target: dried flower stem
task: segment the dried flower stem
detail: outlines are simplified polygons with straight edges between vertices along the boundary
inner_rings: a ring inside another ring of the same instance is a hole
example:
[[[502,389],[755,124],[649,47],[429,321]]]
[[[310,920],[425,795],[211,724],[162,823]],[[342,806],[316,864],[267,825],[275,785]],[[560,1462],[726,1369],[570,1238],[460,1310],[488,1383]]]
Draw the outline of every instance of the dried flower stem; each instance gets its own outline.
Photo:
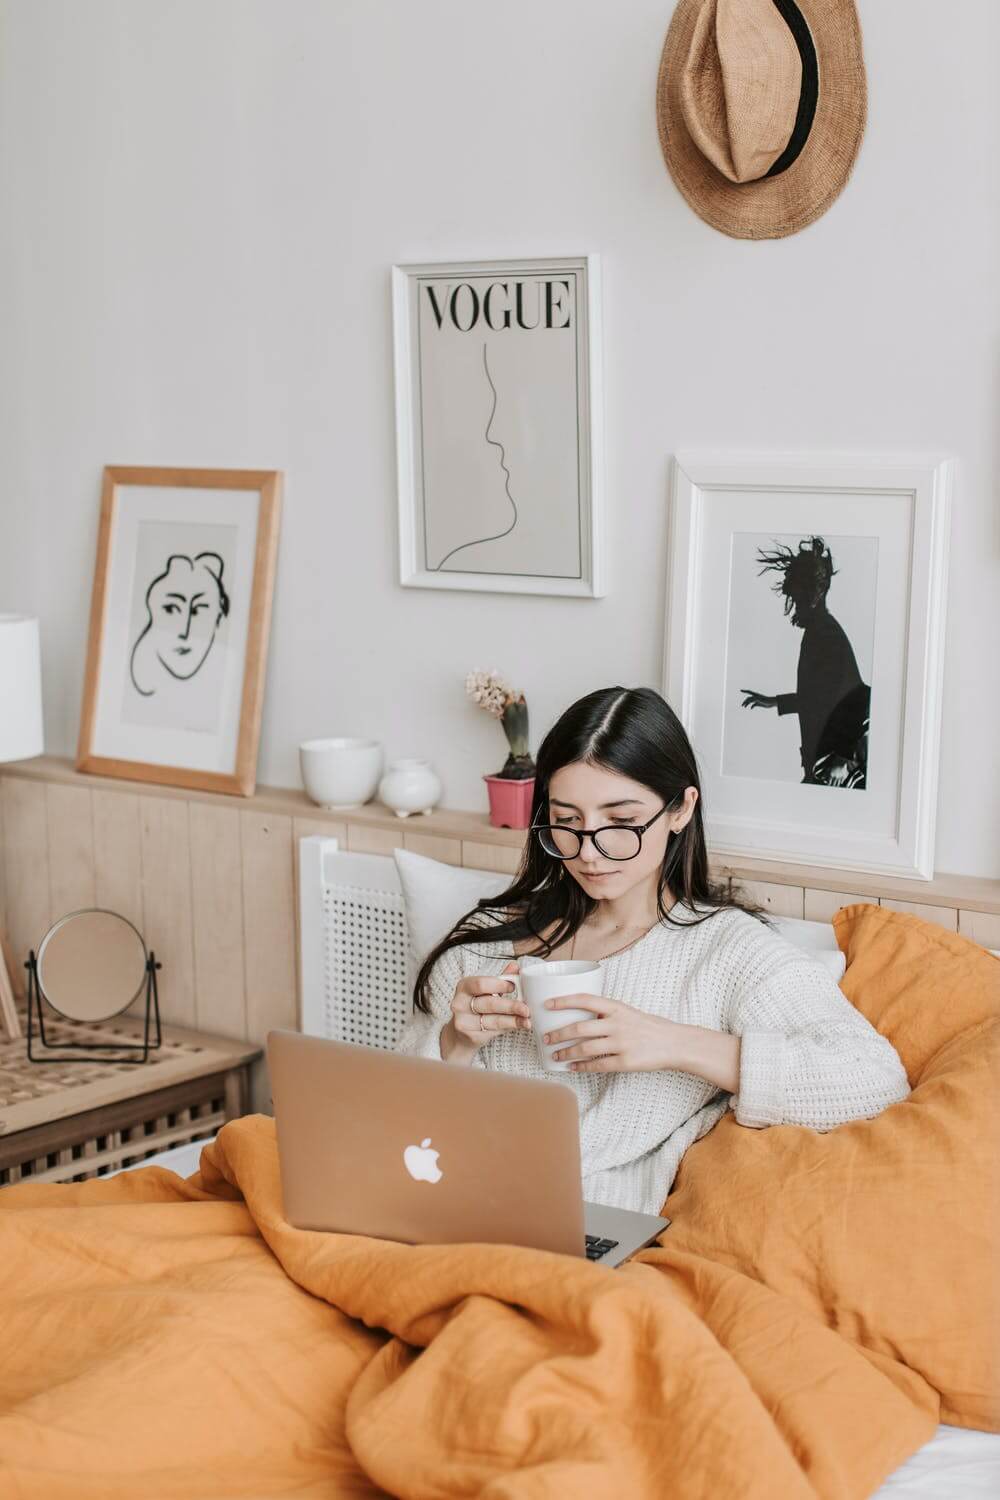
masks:
[[[497,671],[485,672],[477,669],[467,675],[465,685],[467,695],[479,706],[501,721],[510,749],[510,753],[499,775],[508,779],[526,779],[535,775],[535,765],[529,750],[529,731],[528,708],[523,693],[516,693]]]

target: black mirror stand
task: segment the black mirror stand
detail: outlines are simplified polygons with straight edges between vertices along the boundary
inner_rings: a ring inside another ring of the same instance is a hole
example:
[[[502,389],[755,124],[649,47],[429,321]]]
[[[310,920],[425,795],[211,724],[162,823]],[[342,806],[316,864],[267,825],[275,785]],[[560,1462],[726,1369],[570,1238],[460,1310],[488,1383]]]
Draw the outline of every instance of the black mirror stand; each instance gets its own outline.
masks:
[[[151,1052],[160,1048],[162,1042],[156,973],[162,966],[151,950],[147,957],[144,1031],[142,1044],[87,1042],[88,1051],[65,1051],[65,1044],[49,1042],[45,1036],[41,1001],[44,997],[38,979],[36,955],[32,949],[25,965],[28,972],[28,1003],[27,1056],[35,1064],[78,1061],[146,1063]],[[42,1048],[49,1051],[58,1049],[58,1055],[38,1056],[33,1053],[34,1019],[36,1008],[39,1034]],[[155,1040],[150,1042],[150,1029],[151,1017],[155,1022]],[[87,1024],[60,1017],[69,1024]],[[113,1051],[118,1055],[111,1057],[99,1055]]]

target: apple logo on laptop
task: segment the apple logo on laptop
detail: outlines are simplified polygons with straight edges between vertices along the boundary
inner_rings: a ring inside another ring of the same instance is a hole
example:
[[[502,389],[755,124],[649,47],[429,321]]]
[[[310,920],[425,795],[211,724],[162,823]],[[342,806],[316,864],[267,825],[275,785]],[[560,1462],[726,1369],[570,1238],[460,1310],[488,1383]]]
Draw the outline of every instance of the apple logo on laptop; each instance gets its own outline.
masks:
[[[403,1155],[406,1169],[414,1180],[435,1183],[439,1181],[443,1175],[437,1164],[439,1152],[430,1148],[431,1138],[426,1136],[419,1146],[411,1144],[405,1148]]]

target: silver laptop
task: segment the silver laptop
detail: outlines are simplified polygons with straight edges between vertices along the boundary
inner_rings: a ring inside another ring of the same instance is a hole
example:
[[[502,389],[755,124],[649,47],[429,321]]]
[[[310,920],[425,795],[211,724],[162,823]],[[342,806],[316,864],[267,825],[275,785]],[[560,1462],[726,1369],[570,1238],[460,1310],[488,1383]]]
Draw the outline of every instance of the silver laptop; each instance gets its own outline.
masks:
[[[296,1227],[358,1234],[413,1243],[503,1243],[567,1253],[615,1267],[655,1238],[670,1220],[582,1201],[577,1096],[562,1082],[519,1078],[276,1029],[266,1037],[286,1217]]]

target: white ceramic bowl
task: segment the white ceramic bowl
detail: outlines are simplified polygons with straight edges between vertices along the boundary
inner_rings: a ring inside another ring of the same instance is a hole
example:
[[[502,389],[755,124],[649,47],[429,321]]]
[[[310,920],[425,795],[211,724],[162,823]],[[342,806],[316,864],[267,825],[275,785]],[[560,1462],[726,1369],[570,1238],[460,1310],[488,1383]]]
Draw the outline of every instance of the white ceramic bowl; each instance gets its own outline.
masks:
[[[371,739],[344,737],[332,737],[303,742],[299,748],[301,773],[306,792],[312,801],[328,809],[337,810],[357,807],[372,799],[377,789],[383,766],[383,749],[381,743]]]

